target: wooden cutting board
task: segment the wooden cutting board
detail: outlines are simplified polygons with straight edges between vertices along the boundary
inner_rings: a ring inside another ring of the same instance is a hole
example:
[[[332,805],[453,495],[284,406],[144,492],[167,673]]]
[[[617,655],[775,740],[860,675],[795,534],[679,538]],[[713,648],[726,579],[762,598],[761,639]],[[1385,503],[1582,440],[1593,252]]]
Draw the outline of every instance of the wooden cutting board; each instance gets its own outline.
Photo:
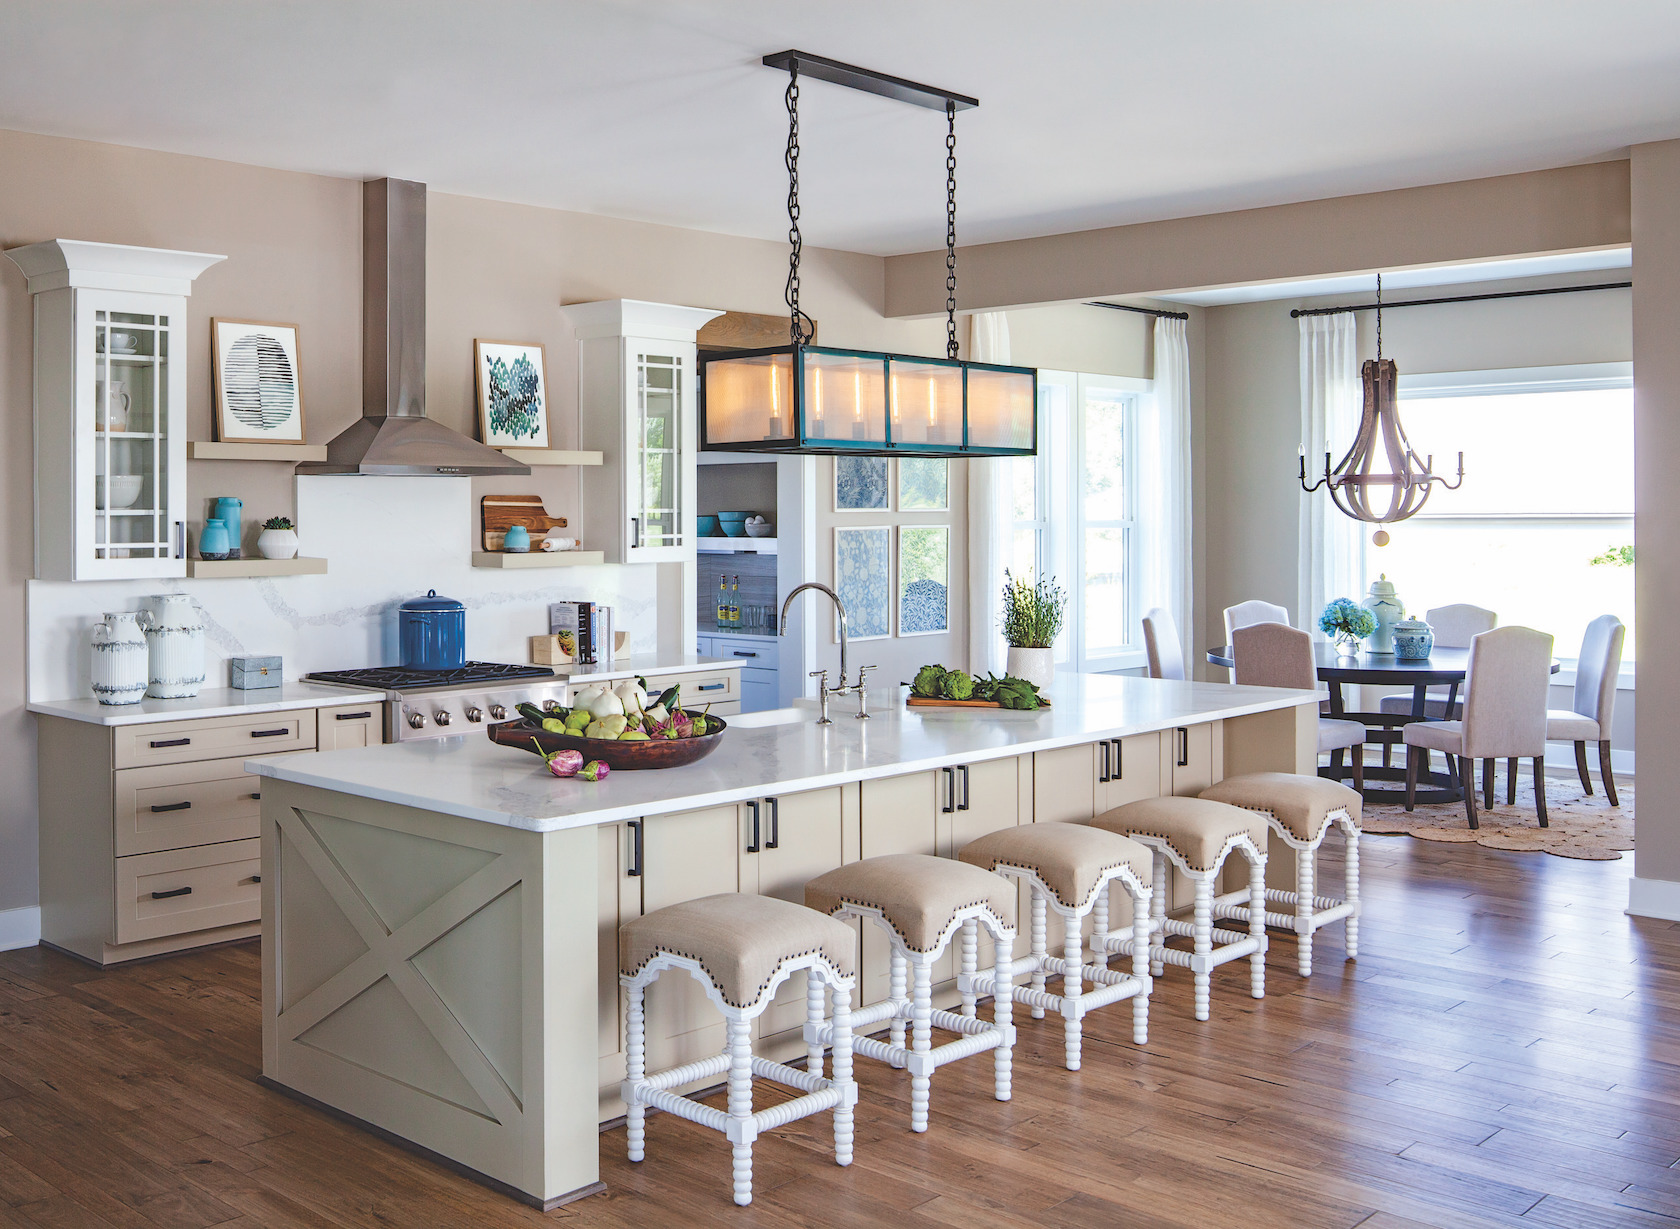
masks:
[[[1002,705],[996,701],[974,700],[956,700],[933,697],[922,697],[911,695],[906,700],[907,706],[912,707],[975,708],[990,709],[1003,709]],[[1051,701],[1048,697],[1040,696],[1040,707],[1051,707]],[[1006,711],[1037,711],[1016,709]]]
[[[540,497],[535,495],[485,495],[481,501],[483,549],[489,552],[502,551],[505,532],[514,525],[523,525],[529,531],[532,551],[538,551],[542,540],[551,529],[568,527],[567,518],[548,516]]]

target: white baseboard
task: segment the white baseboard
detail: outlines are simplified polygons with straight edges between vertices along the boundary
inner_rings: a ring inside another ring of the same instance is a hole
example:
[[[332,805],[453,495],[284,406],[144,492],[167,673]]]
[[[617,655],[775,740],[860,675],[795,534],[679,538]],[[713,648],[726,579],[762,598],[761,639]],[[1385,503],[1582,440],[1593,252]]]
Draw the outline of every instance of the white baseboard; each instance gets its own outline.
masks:
[[[41,936],[41,913],[39,907],[26,907],[0,911],[0,952],[35,946],[39,943]]]
[[[1628,914],[1670,921],[1680,921],[1680,882],[1635,877],[1630,880]]]

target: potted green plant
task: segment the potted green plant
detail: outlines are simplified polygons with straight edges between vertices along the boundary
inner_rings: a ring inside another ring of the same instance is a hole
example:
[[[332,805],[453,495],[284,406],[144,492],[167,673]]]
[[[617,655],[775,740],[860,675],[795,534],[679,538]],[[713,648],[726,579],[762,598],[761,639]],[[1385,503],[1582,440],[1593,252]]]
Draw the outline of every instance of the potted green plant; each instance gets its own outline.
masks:
[[[299,549],[299,541],[291,520],[283,515],[267,519],[257,540],[258,550],[265,559],[280,560],[295,558]]]
[[[1361,640],[1377,631],[1377,619],[1370,610],[1347,598],[1336,598],[1326,606],[1319,620],[1320,629],[1333,638],[1339,654],[1345,656],[1357,655]]]
[[[1003,593],[1003,631],[1009,648],[1006,667],[1006,675],[1026,680],[1045,692],[1053,677],[1053,646],[1055,638],[1063,626],[1067,596],[1051,577],[1031,583],[1014,577],[1007,569]]]

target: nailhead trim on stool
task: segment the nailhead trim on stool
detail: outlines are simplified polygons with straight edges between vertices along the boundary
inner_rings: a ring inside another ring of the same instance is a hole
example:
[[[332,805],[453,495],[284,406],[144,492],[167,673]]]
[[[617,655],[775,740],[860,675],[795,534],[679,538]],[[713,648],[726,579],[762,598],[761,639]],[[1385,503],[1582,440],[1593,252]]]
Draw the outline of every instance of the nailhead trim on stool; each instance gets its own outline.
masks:
[[[1250,892],[1263,901],[1265,889],[1266,825],[1254,823],[1249,813],[1223,803],[1196,798],[1160,797],[1127,804],[1096,817],[1092,825],[1128,836],[1153,850],[1151,932],[1151,975],[1161,976],[1167,963],[1193,970],[1196,1020],[1210,1018],[1211,971],[1220,965],[1247,955],[1250,962],[1251,997],[1263,999],[1266,944],[1264,905],[1247,911],[1249,924],[1247,935],[1215,928],[1214,887],[1226,858],[1236,851],[1250,863]],[[1165,916],[1171,862],[1190,879],[1196,892],[1192,923]],[[1117,954],[1134,954],[1136,940],[1111,936],[1104,945]],[[1192,953],[1165,947],[1166,938],[1174,935],[1193,938]]]
[[[658,1108],[724,1134],[732,1146],[733,1198],[738,1206],[752,1203],[752,1147],[759,1133],[820,1112],[833,1111],[836,1162],[844,1167],[852,1162],[854,1108],[858,1094],[852,1071],[852,993],[855,986],[854,937],[847,926],[790,901],[739,894],[720,894],[655,911],[620,928],[621,983],[627,990],[627,1077],[621,1088],[627,1111],[628,1156],[633,1163],[644,1159],[646,1108]],[[645,990],[666,969],[683,970],[700,983],[724,1017],[727,1041],[723,1054],[650,1075],[645,1070]],[[768,1007],[779,985],[800,969],[807,972],[807,1038],[826,1026],[833,1030],[833,1075],[824,1079],[821,1050],[805,1072],[752,1054],[751,1022]],[[669,1091],[692,1081],[727,1075],[728,1112]],[[755,1113],[752,1107],[752,1081],[755,1076],[798,1090],[803,1094]],[[731,1002],[729,995],[741,992],[740,975],[768,960],[774,962],[751,1003]],[[824,1022],[824,988],[833,998],[832,1020]],[[734,970],[721,982],[708,969]],[[778,934],[786,950],[778,957],[772,948]]]

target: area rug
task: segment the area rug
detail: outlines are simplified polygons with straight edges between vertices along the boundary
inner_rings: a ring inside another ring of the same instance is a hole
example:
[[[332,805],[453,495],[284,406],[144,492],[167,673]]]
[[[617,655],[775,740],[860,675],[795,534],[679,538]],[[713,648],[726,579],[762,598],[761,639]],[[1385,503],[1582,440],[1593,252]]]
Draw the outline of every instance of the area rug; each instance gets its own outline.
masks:
[[[1420,805],[1408,814],[1399,800],[1392,804],[1364,803],[1362,827],[1366,835],[1406,835],[1425,840],[1453,843],[1474,843],[1493,849],[1544,853],[1585,860],[1615,860],[1634,847],[1634,791],[1632,783],[1617,782],[1619,806],[1612,808],[1598,785],[1591,797],[1583,794],[1578,780],[1557,778],[1545,781],[1549,828],[1539,828],[1531,781],[1525,770],[1520,776],[1516,805],[1505,804],[1505,769],[1501,763],[1494,809],[1484,810],[1478,794],[1478,830],[1468,828],[1463,803]]]

